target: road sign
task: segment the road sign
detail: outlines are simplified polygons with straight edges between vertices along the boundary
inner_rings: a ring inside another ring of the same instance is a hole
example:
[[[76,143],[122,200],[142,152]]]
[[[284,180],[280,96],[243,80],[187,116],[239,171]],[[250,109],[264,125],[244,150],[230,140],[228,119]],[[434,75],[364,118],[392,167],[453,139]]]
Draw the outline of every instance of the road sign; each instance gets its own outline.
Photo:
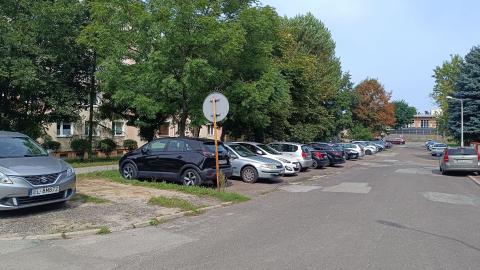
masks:
[[[229,104],[228,100],[223,94],[216,92],[209,94],[205,99],[203,103],[203,111],[204,115],[210,122],[214,122],[214,109],[216,112],[216,121],[218,122],[224,120],[227,115],[229,111]]]
[[[229,103],[227,98],[223,94],[215,92],[207,96],[204,101],[203,106],[203,111],[204,115],[209,121],[213,122],[214,132],[215,149],[216,171],[216,177],[217,187],[219,191],[221,187],[220,182],[219,154],[218,153],[218,138],[217,121],[221,121],[227,116],[229,109]]]

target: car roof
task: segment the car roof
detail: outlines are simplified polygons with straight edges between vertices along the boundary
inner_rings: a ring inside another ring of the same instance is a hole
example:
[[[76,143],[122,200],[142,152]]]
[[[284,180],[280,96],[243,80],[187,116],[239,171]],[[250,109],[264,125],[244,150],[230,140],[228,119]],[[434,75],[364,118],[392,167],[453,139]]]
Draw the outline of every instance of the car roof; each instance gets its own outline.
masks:
[[[254,145],[256,145],[254,146],[259,145],[264,143],[252,142],[233,142],[231,143],[240,144],[244,143]]]
[[[288,144],[300,146],[306,145],[305,144],[293,142],[273,142],[268,144]]]
[[[202,142],[214,142],[214,140],[210,139],[202,138],[186,137],[161,137],[159,138],[155,138],[154,141],[156,140],[171,139],[179,139],[190,140]]]
[[[0,131],[0,137],[28,137],[27,135],[20,133],[16,132],[4,131]]]

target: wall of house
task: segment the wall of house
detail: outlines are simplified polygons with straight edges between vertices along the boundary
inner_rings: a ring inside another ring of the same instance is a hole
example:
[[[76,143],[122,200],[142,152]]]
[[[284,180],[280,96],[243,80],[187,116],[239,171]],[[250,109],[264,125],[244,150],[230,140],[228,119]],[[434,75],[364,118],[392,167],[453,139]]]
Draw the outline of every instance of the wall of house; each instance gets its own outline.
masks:
[[[422,120],[428,120],[428,127],[431,128],[436,128],[436,119],[432,117],[427,117],[415,116],[414,118],[414,122],[412,127],[417,128],[422,128],[422,124],[421,126]]]

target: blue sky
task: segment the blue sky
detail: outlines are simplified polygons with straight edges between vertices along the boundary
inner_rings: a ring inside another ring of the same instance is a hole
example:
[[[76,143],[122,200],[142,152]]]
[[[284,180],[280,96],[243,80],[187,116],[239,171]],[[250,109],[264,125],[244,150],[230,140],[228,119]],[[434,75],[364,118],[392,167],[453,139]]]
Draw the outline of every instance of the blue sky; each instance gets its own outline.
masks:
[[[474,45],[480,45],[480,0],[317,0],[260,0],[263,4],[275,7],[280,15],[293,16],[310,12],[325,23],[330,30],[337,45],[337,55],[341,58],[343,70],[350,71],[355,84],[368,77],[377,78],[382,82],[387,90],[392,91],[394,100],[403,99],[420,111],[429,110],[436,106],[428,96],[434,84],[432,76],[434,68],[455,53],[465,56]]]

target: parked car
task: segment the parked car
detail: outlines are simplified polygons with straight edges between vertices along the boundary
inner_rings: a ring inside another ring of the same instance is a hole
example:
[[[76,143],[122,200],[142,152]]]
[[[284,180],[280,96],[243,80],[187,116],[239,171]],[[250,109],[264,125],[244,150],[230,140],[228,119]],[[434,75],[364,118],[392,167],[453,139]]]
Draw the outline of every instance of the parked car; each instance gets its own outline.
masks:
[[[374,140],[376,141],[371,141],[371,143],[373,143],[378,147],[380,151],[383,151],[387,149],[386,144],[383,140]]]
[[[396,138],[392,140],[388,140],[393,144],[400,145],[403,145],[407,142],[402,138]]]
[[[352,141],[352,143],[357,144],[358,144],[364,147],[365,153],[367,155],[372,155],[377,153],[378,152],[378,148],[375,146],[365,141]]]
[[[262,143],[250,142],[235,142],[245,147],[256,154],[260,156],[267,157],[281,162],[285,169],[284,175],[293,175],[300,171],[300,163],[294,158],[284,155],[272,148],[267,145]]]
[[[328,155],[325,151],[321,150],[317,150],[309,146],[308,145],[313,161],[312,168],[317,169],[323,168],[329,165],[330,163],[330,159],[329,161]]]
[[[351,159],[357,159],[361,157],[365,156],[364,148],[363,150],[360,146],[361,145],[350,143],[341,143],[340,145],[343,147],[347,154]]]
[[[0,210],[9,210],[29,207],[54,203],[61,203],[67,201],[72,198],[75,194],[76,175],[74,170],[70,165],[63,161],[53,157],[35,141],[23,134],[12,132],[0,131]]]
[[[428,143],[427,143],[426,147],[428,151],[431,151],[431,147],[435,144],[436,144],[439,142],[431,141]]]
[[[259,179],[274,179],[283,175],[285,169],[281,162],[276,160],[260,156],[258,156],[240,144],[230,143],[224,145],[229,152],[230,160],[232,167],[232,176],[241,177],[244,182],[249,183],[255,183]]]
[[[346,156],[344,152],[338,149],[334,148],[333,144],[319,142],[315,142],[308,145],[317,150],[321,150],[326,152],[330,162],[330,166],[336,165],[338,164],[342,164],[346,162]]]
[[[431,155],[434,156],[442,156],[444,152],[444,151],[447,147],[447,145],[442,143],[436,143],[432,145],[430,149],[431,149]]]
[[[147,178],[159,179],[178,182],[188,186],[195,185],[200,185],[204,183],[211,182],[216,183],[216,175],[215,146],[213,140],[193,138],[163,138],[152,141],[138,149],[126,154],[120,159],[119,164],[120,172],[124,178],[128,179]],[[228,178],[232,175],[232,167],[229,160],[228,153],[221,141],[218,146],[219,150],[219,162],[221,172]]]
[[[313,164],[313,160],[308,146],[303,144],[298,143],[284,142],[274,142],[267,145],[283,154],[296,158],[300,164],[300,171],[304,171],[310,168]]]
[[[439,162],[439,168],[443,175],[447,174],[454,171],[461,172],[480,172],[480,153],[473,148],[468,147],[466,148],[457,147],[453,148],[447,147],[444,151],[443,158]]]

